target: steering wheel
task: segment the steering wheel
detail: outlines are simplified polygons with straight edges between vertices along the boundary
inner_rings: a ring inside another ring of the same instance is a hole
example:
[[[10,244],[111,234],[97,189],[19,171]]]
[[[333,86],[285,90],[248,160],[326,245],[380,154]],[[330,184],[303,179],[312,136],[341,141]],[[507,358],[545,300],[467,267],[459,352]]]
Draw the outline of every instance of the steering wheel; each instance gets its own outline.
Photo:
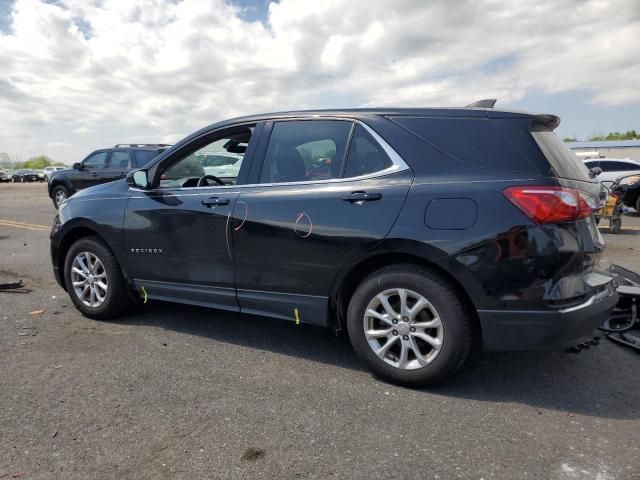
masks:
[[[222,186],[226,185],[221,179],[213,175],[208,174],[203,176],[198,180],[197,186],[200,187],[205,186],[209,186],[207,180],[211,179],[219,185],[223,185]]]

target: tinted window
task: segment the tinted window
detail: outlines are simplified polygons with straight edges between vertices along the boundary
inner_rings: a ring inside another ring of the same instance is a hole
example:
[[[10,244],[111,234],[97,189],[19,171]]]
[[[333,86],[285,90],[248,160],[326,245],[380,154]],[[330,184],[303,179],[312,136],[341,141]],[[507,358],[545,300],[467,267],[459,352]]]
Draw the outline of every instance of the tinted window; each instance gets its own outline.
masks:
[[[124,169],[128,168],[129,164],[129,151],[113,151],[110,158],[109,163],[109,168],[118,169]]]
[[[552,166],[557,176],[563,178],[575,179],[585,181],[593,181],[589,176],[588,169],[566,145],[563,141],[552,132],[548,127],[538,124],[534,124],[532,128],[532,135],[546,158]]]
[[[159,154],[159,151],[151,150],[134,150],[134,156],[135,160],[134,163],[136,168],[141,168],[148,163],[156,156]]]
[[[600,165],[603,171],[610,172],[625,171],[636,170],[640,170],[640,165],[635,165],[624,162],[614,161],[601,161]]]
[[[502,133],[493,124],[491,120],[472,118],[459,118],[397,117],[393,119],[408,129],[422,139],[453,159],[466,164],[490,169],[529,173],[539,173],[538,169],[527,156],[514,146],[515,141]]]
[[[345,154],[346,145],[352,128],[352,123],[347,121],[327,120],[311,120],[309,121],[294,121],[278,122],[274,124],[261,172],[260,183],[273,183],[328,179],[340,177]]]
[[[344,177],[354,177],[364,175],[382,170],[392,166],[392,162],[382,148],[368,132],[362,126],[357,125],[352,138],[345,168]]]
[[[108,152],[99,152],[93,154],[86,159],[83,163],[84,168],[91,170],[96,170],[105,169],[106,165],[107,156]]]
[[[599,167],[599,162],[597,161],[592,161],[588,162],[584,162],[585,166],[589,169],[597,167]]]

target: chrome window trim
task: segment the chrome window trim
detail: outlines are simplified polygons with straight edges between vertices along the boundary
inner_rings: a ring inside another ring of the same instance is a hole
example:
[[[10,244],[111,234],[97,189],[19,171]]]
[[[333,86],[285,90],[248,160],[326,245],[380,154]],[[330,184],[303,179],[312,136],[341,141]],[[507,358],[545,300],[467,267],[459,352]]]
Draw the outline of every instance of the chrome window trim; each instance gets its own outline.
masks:
[[[339,120],[352,122],[363,127],[383,149],[392,161],[392,165],[388,168],[367,174],[354,177],[325,179],[319,180],[310,180],[290,182],[268,183],[257,183],[238,185],[224,185],[204,187],[187,187],[161,188],[150,190],[145,190],[129,187],[130,191],[147,192],[145,193],[157,192],[200,190],[203,188],[236,189],[248,188],[279,186],[287,186],[342,183],[377,178],[404,171],[411,170],[409,166],[395,150],[374,130],[360,120],[342,117],[328,117],[312,116],[314,117],[294,118],[287,118],[283,121],[306,120]],[[273,119],[274,123],[281,119]]]

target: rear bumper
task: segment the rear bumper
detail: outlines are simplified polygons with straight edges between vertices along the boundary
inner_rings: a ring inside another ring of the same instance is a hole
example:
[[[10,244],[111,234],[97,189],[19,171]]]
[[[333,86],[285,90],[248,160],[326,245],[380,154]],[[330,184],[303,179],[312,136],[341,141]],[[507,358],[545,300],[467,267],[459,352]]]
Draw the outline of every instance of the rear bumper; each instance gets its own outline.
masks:
[[[510,310],[482,310],[478,311],[482,329],[484,349],[490,351],[511,351],[557,349],[565,348],[574,345],[581,338],[589,335],[602,324],[618,301],[618,296],[611,284],[580,304],[569,308],[554,310]]]

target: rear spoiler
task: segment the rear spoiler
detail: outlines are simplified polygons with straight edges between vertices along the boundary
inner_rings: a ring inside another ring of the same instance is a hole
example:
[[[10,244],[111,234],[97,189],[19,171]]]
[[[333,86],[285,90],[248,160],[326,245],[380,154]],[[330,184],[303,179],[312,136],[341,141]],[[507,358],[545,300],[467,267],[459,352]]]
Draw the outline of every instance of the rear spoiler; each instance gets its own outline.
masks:
[[[561,121],[559,117],[555,115],[549,114],[533,114],[533,122],[541,124],[546,126],[552,130],[558,127]]]
[[[533,114],[533,122],[541,124],[553,130],[559,126],[560,122],[560,117],[550,114]],[[481,99],[465,106],[464,108],[476,108],[493,109],[498,99]]]

